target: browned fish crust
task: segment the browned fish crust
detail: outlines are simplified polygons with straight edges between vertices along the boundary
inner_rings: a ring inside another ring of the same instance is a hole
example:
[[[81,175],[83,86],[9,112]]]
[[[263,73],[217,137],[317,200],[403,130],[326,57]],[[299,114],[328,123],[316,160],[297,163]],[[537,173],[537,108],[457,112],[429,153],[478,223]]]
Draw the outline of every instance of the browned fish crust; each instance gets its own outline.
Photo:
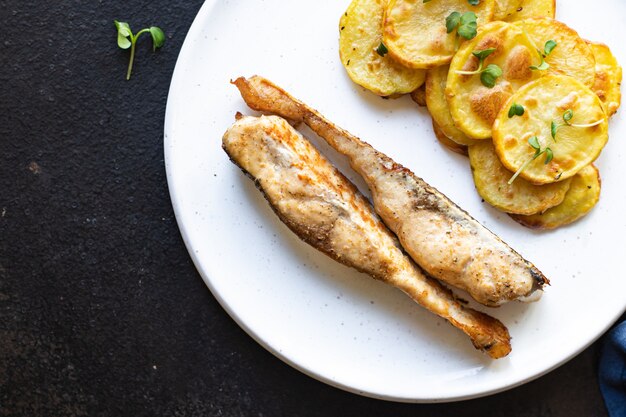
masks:
[[[223,146],[223,150],[227,153],[231,162],[238,166],[245,175],[252,180],[255,186],[262,194],[273,211],[284,224],[295,234],[306,243],[317,249],[334,260],[353,268],[361,272],[370,274],[374,278],[385,282],[385,278],[392,270],[387,263],[383,263],[377,270],[368,269],[356,262],[352,262],[349,258],[341,257],[335,249],[330,240],[330,234],[334,225],[329,223],[319,224],[314,224],[299,219],[295,219],[285,213],[277,206],[264,189],[260,180],[249,172],[238,161],[237,157],[230,154],[228,146]],[[354,194],[359,199],[360,193],[356,188],[340,171],[336,170],[335,174],[344,180],[347,191]],[[381,223],[373,225],[376,227],[385,227]]]
[[[353,168],[362,176],[372,192],[375,209],[385,223],[398,237],[405,250],[427,273],[452,285],[468,291],[473,298],[485,305],[496,306],[508,301],[517,299],[525,301],[537,299],[543,286],[549,283],[547,278],[533,265],[448,198],[409,170],[346,131],[334,125],[317,112],[291,96],[287,92],[262,77],[255,76],[248,79],[241,77],[234,82],[248,106],[255,110],[279,115],[297,122],[303,122],[339,152],[347,155]]]
[[[506,356],[511,350],[509,333],[505,326],[496,319],[462,305],[447,288],[428,276],[406,256],[395,237],[380,220],[367,200],[348,179],[344,176],[305,139],[283,119],[275,116],[264,117],[242,117],[224,134],[222,146],[232,161],[253,180],[282,222],[304,241],[334,259],[400,289],[428,310],[446,319],[469,336],[474,346],[494,358]]]

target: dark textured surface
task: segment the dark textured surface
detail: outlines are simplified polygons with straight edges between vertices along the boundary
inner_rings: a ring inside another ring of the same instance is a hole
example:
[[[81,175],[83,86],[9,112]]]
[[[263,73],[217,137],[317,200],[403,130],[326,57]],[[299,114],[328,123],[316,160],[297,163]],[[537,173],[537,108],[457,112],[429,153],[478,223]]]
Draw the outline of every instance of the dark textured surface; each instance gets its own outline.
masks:
[[[287,366],[260,347],[232,321],[213,298],[195,270],[182,243],[171,208],[163,165],[162,128],[169,82],[180,47],[201,2],[70,0],[48,1],[0,0],[0,24],[3,29],[0,45],[0,79],[2,86],[0,117],[0,416],[364,416],[452,416],[571,417],[606,416],[596,380],[597,344],[567,364],[540,379],[519,388],[487,398],[444,405],[397,404],[359,397],[324,385]],[[134,28],[157,24],[166,30],[168,40],[162,51],[152,54],[148,37],[140,41],[134,75],[130,83],[124,80],[128,54],[116,48],[112,19],[128,20]]]

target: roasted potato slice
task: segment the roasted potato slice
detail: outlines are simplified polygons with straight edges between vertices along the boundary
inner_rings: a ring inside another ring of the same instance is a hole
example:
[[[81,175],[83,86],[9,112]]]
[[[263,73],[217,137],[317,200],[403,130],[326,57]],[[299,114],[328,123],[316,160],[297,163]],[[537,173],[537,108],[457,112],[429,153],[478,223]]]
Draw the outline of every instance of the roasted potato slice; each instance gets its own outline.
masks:
[[[441,129],[436,123],[433,118],[432,123],[434,133],[438,141],[445,147],[451,151],[462,155],[467,156],[468,154],[468,146],[462,145],[447,137]]]
[[[537,184],[550,183],[572,177],[581,169],[595,160],[608,140],[608,120],[599,97],[589,88],[577,80],[568,76],[549,74],[519,89],[502,108],[493,126],[493,140],[498,157],[507,169],[514,172],[521,170],[519,175],[530,182]],[[521,116],[509,117],[509,109],[515,103],[523,106],[525,113]],[[533,137],[538,138],[536,143],[543,154],[532,159],[536,151],[529,141]],[[543,150],[550,148],[549,152]]]
[[[340,20],[339,52],[341,61],[350,77],[353,81],[380,96],[393,96],[411,92],[423,84],[425,77],[425,71],[406,68],[393,60],[389,55],[381,56],[376,50],[382,42],[382,27],[384,8],[387,0],[353,0]]]
[[[455,127],[445,95],[445,90],[449,67],[446,65],[427,70],[425,89],[425,98],[427,107],[434,121],[442,132],[444,136],[460,145],[470,145],[478,141],[468,137],[461,131]]]
[[[468,0],[439,0],[427,2],[420,0],[389,0],[385,12],[383,31],[383,40],[388,49],[391,56],[397,61],[409,68],[430,68],[440,65],[449,63],[454,53],[459,40],[456,37],[456,31],[447,34],[446,25],[446,18],[451,12],[456,11],[462,13],[469,11],[476,13],[478,26],[491,20],[494,12],[495,0],[481,0],[479,4],[474,6],[469,4]]]
[[[603,103],[608,116],[615,114],[621,103],[621,92],[620,90],[622,78],[622,69],[607,45],[593,42],[588,42],[593,52],[595,59],[595,78],[592,90],[596,93]]]
[[[476,188],[479,194],[486,202],[499,209],[508,213],[528,215],[542,212],[561,203],[570,185],[571,179],[544,185],[535,185],[519,178],[509,185],[508,182],[513,174],[502,165],[495,151],[492,141],[484,140],[468,148],[471,169]]]
[[[425,107],[426,105],[425,90],[425,84],[422,84],[420,87],[410,93],[411,99],[421,107]]]
[[[495,10],[493,18],[494,21],[503,20],[509,18],[514,15],[521,6],[523,0],[495,0]]]
[[[528,35],[538,51],[544,51],[544,45],[549,40],[556,41],[556,46],[545,59],[549,66],[547,72],[572,76],[589,87],[593,85],[595,77],[595,60],[593,52],[587,43],[579,36],[577,32],[563,23],[550,18],[532,18],[514,23]]]
[[[531,228],[542,229],[552,229],[569,224],[579,219],[588,213],[599,201],[601,188],[601,179],[598,171],[596,167],[592,165],[588,165],[578,172],[572,179],[570,187],[562,203],[539,214],[529,216],[517,215],[510,215],[514,220],[523,225]]]
[[[541,71],[531,71],[530,65],[539,65],[540,60],[535,48],[521,29],[514,25],[504,22],[491,22],[478,29],[479,33],[474,39],[463,44],[452,60],[446,84],[445,92],[454,124],[459,129],[469,137],[475,139],[483,139],[490,138],[493,123],[504,102],[521,86],[542,76]],[[496,63],[504,72],[497,80],[493,89],[482,84],[480,74],[470,75],[459,74],[459,71],[472,71],[478,69],[479,61],[471,52],[487,50],[491,48],[496,50],[484,60],[483,68]]]
[[[514,13],[503,19],[503,20],[511,22],[537,17],[541,17],[554,18],[556,11],[556,0],[523,0]]]

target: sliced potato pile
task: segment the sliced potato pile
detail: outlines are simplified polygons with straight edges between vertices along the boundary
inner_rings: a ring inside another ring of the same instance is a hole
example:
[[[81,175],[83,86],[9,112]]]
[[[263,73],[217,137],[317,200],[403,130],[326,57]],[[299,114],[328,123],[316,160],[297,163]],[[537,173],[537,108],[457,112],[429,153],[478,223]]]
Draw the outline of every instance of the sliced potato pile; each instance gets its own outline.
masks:
[[[535,48],[521,29],[514,25],[503,22],[492,22],[482,26],[474,39],[463,44],[453,58],[447,79],[446,94],[452,117],[456,126],[468,136],[475,139],[490,138],[492,125],[501,107],[516,90],[527,83],[542,76],[541,72],[531,70],[530,66],[539,64],[539,59]],[[480,75],[463,75],[458,72],[477,70],[479,62],[472,52],[487,50],[494,47],[494,52],[486,58],[483,67],[492,64],[498,65],[504,73],[496,81],[495,87],[491,88],[482,84]]]
[[[512,173],[503,166],[498,157],[491,141],[483,141],[469,147],[469,157],[471,168],[477,191],[484,200],[493,206],[508,213],[528,215],[542,212],[561,203],[570,187],[570,179],[546,185],[535,185],[520,178],[509,184]]]
[[[533,18],[514,23],[526,33],[539,51],[543,51],[546,42],[552,40],[556,42],[556,46],[553,50],[544,60],[550,65],[546,72],[572,76],[589,87],[593,86],[595,74],[595,60],[593,52],[585,40],[579,37],[578,33],[563,23],[550,18]]]
[[[426,106],[431,116],[434,135],[443,147],[468,157],[477,192],[485,202],[508,214],[523,226],[541,229],[553,229],[570,223],[585,215],[599,201],[600,181],[598,169],[592,165],[608,141],[608,119],[620,108],[622,69],[607,45],[583,40],[574,29],[555,19],[556,0],[353,0],[340,22],[340,58],[349,75],[355,82],[381,96],[394,97],[407,93],[421,106]]]
[[[389,0],[385,13],[383,33],[383,41],[389,50],[390,55],[397,61],[410,68],[430,68],[450,62],[455,52],[458,40],[455,33],[447,33],[445,22],[448,15],[453,11],[461,13],[471,11],[475,13],[479,25],[489,22],[493,16],[495,5],[495,0],[482,0],[476,5],[472,5],[466,0],[437,0],[426,2],[419,0]]]
[[[572,179],[570,187],[562,203],[555,207],[549,209],[542,213],[528,216],[520,215],[510,215],[514,220],[528,227],[540,229],[552,229],[569,224],[579,219],[588,213],[596,204],[599,200],[600,195],[601,183],[599,172],[596,167],[592,165],[588,165],[575,175]]]
[[[528,84],[515,93],[504,106],[493,125],[493,141],[499,158],[507,169],[513,172],[522,169],[519,176],[535,184],[545,184],[569,178],[596,159],[608,139],[608,120],[599,97],[587,87],[572,77],[557,75],[547,75],[536,81]],[[536,137],[541,149],[550,148],[554,158],[548,161],[547,155],[536,158],[528,164],[536,150],[528,143],[532,137]],[[508,110],[514,103],[522,105],[525,110],[523,116],[508,117]],[[553,138],[553,122],[558,127]],[[566,121],[568,112],[572,118]]]
[[[340,33],[339,46],[340,58],[352,80],[358,84],[381,96],[387,96],[408,93],[416,89],[424,82],[425,74],[423,70],[409,69],[397,63],[388,56],[383,56],[376,51],[381,43],[382,35],[382,26],[385,0],[354,0],[340,19]]]
[[[556,10],[556,0],[523,0],[514,13],[507,16],[503,20],[512,22],[537,17],[541,17],[554,18]]]
[[[612,116],[616,112],[620,105],[621,101],[621,93],[620,89],[622,77],[622,69],[614,56],[611,52],[608,46],[600,43],[588,42],[595,57],[595,77],[592,89],[598,96],[604,104],[607,115]]]

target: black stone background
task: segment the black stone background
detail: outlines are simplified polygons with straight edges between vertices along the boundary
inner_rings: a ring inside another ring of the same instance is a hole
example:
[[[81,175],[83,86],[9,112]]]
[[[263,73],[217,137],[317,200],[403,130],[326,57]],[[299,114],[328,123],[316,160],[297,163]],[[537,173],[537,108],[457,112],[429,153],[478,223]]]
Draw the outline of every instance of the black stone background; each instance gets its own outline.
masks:
[[[270,354],[244,333],[216,302],[195,270],[180,237],[169,198],[163,162],[163,121],[170,79],[181,44],[202,1],[0,0],[0,416],[439,416],[584,417],[606,415],[596,379],[598,343],[550,374],[519,388],[490,397],[458,403],[433,405],[400,404],[364,398],[335,389],[299,373]],[[129,53],[117,49],[112,20],[128,20],[134,29],[155,24],[167,31],[167,44],[154,54],[148,36],[139,43],[134,75],[130,82],[123,80]]]

